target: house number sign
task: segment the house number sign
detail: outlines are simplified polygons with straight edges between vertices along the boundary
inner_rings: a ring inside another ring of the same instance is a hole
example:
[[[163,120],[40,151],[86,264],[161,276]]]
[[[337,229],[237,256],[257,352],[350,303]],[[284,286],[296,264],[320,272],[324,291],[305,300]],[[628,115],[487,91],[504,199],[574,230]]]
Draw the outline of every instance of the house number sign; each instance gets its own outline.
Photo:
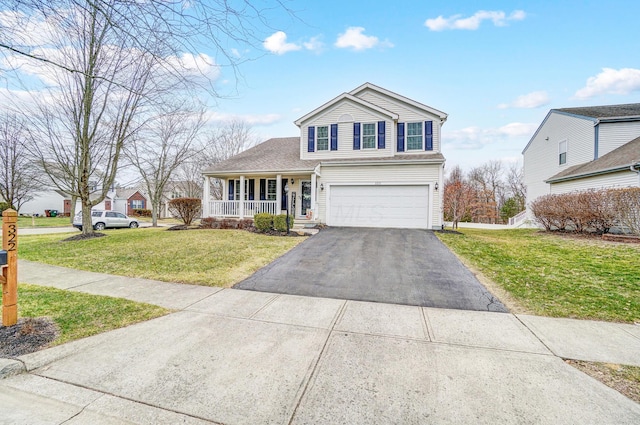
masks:
[[[7,251],[16,251],[17,245],[17,237],[16,224],[11,223],[7,225]]]

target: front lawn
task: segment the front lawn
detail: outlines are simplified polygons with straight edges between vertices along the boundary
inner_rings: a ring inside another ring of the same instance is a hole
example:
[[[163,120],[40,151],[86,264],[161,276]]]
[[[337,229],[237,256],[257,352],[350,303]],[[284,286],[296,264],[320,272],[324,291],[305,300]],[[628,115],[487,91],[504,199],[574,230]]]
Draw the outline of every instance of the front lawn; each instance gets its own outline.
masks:
[[[71,227],[70,217],[28,217],[22,216],[18,218],[18,229],[23,228],[31,228],[54,227]]]
[[[18,309],[20,318],[50,317],[60,328],[60,335],[50,345],[56,345],[154,318],[167,314],[170,310],[157,306],[111,297],[86,294],[28,284],[20,283],[18,290]]]
[[[438,237],[451,249],[466,262],[511,295],[519,303],[534,314],[555,317],[564,317],[634,323],[640,321],[640,246],[540,232],[532,229],[497,230],[461,229],[462,235],[447,233],[437,233]]]
[[[106,237],[70,242],[62,242],[70,235],[44,235],[22,236],[19,241],[19,258],[55,265],[90,271],[165,281],[214,286],[229,287],[249,276],[259,269],[285,253],[305,239],[304,237],[289,237],[269,236],[238,230],[204,230],[170,231],[163,229],[115,229],[105,231]]]

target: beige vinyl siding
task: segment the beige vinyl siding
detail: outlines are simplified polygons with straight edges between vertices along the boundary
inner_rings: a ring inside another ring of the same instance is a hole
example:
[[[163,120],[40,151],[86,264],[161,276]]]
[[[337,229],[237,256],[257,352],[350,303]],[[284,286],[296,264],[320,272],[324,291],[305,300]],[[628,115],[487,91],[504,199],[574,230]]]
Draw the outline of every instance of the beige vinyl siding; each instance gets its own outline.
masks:
[[[441,125],[439,117],[429,114],[425,114],[425,112],[405,103],[389,97],[381,93],[368,89],[356,94],[356,97],[379,106],[387,110],[397,113],[399,116],[398,122],[433,121],[433,152],[440,152],[440,129]],[[394,144],[396,140],[395,137],[395,128],[394,131]]]
[[[593,121],[565,115],[560,113],[552,112],[537,133],[535,137],[524,152],[524,163],[525,183],[527,187],[527,205],[538,197],[550,193],[550,186],[544,181],[571,166],[585,163],[593,160],[594,138],[595,133]],[[559,166],[558,145],[562,140],[567,140],[567,163]]]
[[[613,150],[640,136],[640,121],[635,121],[633,122],[601,123],[599,126],[599,146],[598,153],[600,157]]]
[[[436,227],[441,226],[441,200],[440,195],[443,190],[433,191],[433,184],[439,181],[442,165],[438,164],[428,165],[392,164],[390,165],[373,165],[359,166],[355,165],[335,166],[322,166],[321,171],[321,176],[318,180],[318,185],[324,184],[325,190],[318,191],[317,205],[319,218],[322,222],[326,222],[326,195],[331,184],[346,184],[351,183],[374,184],[388,184],[392,183],[401,184],[428,184],[432,195],[430,201],[430,227]],[[441,181],[438,186],[442,187]]]
[[[575,191],[593,189],[612,188],[636,187],[640,186],[638,174],[630,171],[619,172],[573,180],[551,184],[550,193],[555,194],[560,194]]]
[[[394,155],[395,125],[393,121],[381,114],[363,107],[349,100],[346,100],[338,104],[301,126],[301,138],[300,151],[301,159],[329,159],[389,157]],[[385,149],[367,149],[353,150],[353,123],[376,123],[376,133],[378,121],[385,121]],[[308,152],[308,127],[313,126],[331,126],[331,124],[338,124],[338,151],[330,151],[330,139],[329,142],[329,150],[323,151]],[[338,122],[340,117],[349,114],[354,120],[349,122]]]

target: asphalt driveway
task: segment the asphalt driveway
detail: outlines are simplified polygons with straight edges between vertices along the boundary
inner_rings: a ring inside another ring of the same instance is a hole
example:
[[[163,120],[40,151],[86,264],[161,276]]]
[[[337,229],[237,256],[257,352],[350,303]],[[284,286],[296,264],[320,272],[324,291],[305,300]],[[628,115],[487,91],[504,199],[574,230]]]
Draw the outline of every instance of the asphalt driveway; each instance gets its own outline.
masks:
[[[233,288],[276,293],[443,308],[483,311],[507,312],[506,307],[481,284],[474,276],[431,231],[408,229],[330,228],[318,233],[240,283]]]

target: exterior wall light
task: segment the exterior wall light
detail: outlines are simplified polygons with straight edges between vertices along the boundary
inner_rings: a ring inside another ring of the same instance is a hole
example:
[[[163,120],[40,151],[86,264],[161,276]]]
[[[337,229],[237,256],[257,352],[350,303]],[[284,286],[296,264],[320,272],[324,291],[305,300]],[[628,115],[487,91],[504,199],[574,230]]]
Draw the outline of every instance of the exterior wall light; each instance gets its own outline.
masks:
[[[322,192],[324,190],[324,186],[322,182],[320,185],[320,188]]]
[[[439,182],[436,182],[434,187],[435,191],[438,191],[439,186],[438,183]]]

